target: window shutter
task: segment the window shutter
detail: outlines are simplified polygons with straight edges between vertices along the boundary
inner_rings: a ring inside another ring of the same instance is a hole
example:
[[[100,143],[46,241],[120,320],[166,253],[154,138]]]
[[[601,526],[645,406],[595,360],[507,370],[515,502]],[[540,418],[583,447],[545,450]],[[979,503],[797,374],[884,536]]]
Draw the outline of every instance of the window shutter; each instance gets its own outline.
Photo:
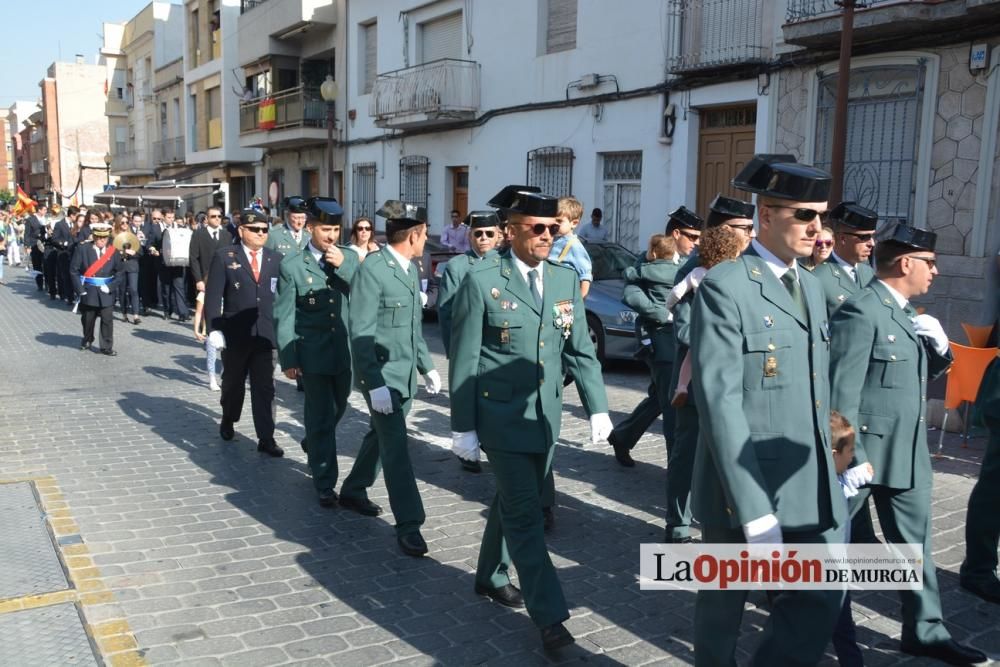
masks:
[[[577,13],[577,0],[548,0],[548,20],[546,38],[546,53],[576,49]]]
[[[425,63],[444,58],[462,59],[462,14],[459,12],[445,17],[424,23],[421,27],[421,62]]]
[[[364,81],[363,94],[371,93],[376,76],[377,70],[377,23],[374,23],[364,26]]]

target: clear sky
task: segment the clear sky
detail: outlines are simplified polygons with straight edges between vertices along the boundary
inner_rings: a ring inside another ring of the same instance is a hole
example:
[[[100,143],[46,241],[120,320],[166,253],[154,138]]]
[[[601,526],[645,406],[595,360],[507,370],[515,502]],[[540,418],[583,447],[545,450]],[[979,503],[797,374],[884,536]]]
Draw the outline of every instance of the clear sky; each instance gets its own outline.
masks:
[[[102,44],[102,22],[126,22],[149,4],[149,0],[0,0],[0,5],[4,10],[4,65],[0,70],[0,107],[5,108],[17,100],[36,101],[40,98],[39,82],[43,79],[50,64],[56,61],[72,62],[77,54],[83,54],[86,63],[94,63]]]

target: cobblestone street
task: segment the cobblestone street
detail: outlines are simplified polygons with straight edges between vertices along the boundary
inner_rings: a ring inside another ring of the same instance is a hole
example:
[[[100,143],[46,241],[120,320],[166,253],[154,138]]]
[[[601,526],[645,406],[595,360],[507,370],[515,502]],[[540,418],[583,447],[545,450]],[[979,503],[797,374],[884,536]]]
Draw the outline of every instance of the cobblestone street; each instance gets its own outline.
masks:
[[[462,472],[450,451],[447,388],[437,397],[420,394],[409,419],[411,456],[428,517],[422,531],[431,551],[426,559],[413,559],[399,554],[389,512],[376,520],[318,506],[301,449],[303,400],[293,383],[276,373],[278,442],[287,452],[282,460],[256,453],[248,399],[233,442],[218,438],[219,395],[208,390],[203,353],[187,325],[150,316],[137,327],[115,320],[116,359],[78,350],[80,323],[61,302],[47,300],[22,269],[8,268],[8,285],[0,288],[0,405],[0,483],[33,479],[75,593],[60,600],[78,604],[94,647],[108,664],[207,665],[546,664],[535,627],[527,616],[473,594],[473,574],[493,481],[487,464],[481,476]],[[547,540],[573,614],[567,625],[578,643],[560,654],[563,663],[626,664],[692,664],[693,595],[638,590],[638,544],[662,538],[666,457],[658,422],[634,451],[636,468],[618,467],[608,446],[589,446],[589,426],[574,388],[567,389],[561,441],[555,459],[557,497],[556,526]],[[954,636],[1000,658],[1000,610],[958,589],[957,571],[964,555],[965,502],[977,476],[984,438],[973,439],[966,450],[950,435],[943,458],[935,461],[934,543],[946,619]],[[925,664],[898,654],[898,596],[890,592],[854,595],[854,609],[867,664]],[[638,364],[613,364],[605,373],[613,421],[618,422],[644,394],[648,377]],[[368,421],[363,399],[355,392],[338,431],[341,481],[350,467]],[[741,658],[748,659],[765,613],[750,605],[745,616]],[[436,322],[428,321],[424,331],[442,378],[448,378]],[[0,635],[4,618],[45,604],[0,600]],[[389,509],[381,476],[370,497]],[[41,619],[30,632],[41,638],[47,629]],[[3,567],[13,555],[0,552]]]

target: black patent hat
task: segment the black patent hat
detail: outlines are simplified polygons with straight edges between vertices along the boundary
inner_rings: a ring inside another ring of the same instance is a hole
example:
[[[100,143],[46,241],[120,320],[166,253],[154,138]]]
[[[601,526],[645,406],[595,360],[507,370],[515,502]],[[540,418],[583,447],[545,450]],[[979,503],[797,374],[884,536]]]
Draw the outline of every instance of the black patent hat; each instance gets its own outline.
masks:
[[[397,229],[404,228],[427,223],[427,213],[425,207],[412,204],[405,203],[399,200],[386,200],[382,206],[375,214],[394,223],[393,227]]]
[[[540,188],[532,186],[508,185],[487,202],[489,206],[501,209],[505,214],[516,213],[534,217],[546,217],[553,218],[558,215],[558,198],[548,195],[541,194]]]
[[[309,213],[309,208],[307,200],[301,196],[296,195],[284,198],[284,203],[290,213]]]
[[[831,175],[825,171],[808,165],[798,164],[793,156],[776,154],[758,154],[748,162],[732,182],[735,188],[760,195],[775,198],[804,202],[819,202],[828,200],[831,183]]]
[[[831,210],[828,220],[835,225],[847,227],[861,231],[875,231],[878,221],[878,213],[851,201],[846,201],[840,203]]]
[[[931,231],[911,226],[901,221],[886,232],[879,242],[910,249],[934,252],[936,243],[936,233]]]
[[[342,207],[336,199],[331,197],[317,197],[309,198],[305,203],[309,213],[313,219],[321,224],[336,225],[341,225],[342,218],[344,211]]]
[[[700,216],[682,205],[669,214],[667,228],[668,232],[678,228],[684,228],[700,230],[704,222]]]
[[[497,215],[494,211],[484,210],[471,211],[465,218],[464,221],[471,229],[500,226],[500,221]]]
[[[755,212],[755,207],[753,204],[719,194],[713,201],[710,206],[711,211],[729,218],[743,218],[752,219]]]

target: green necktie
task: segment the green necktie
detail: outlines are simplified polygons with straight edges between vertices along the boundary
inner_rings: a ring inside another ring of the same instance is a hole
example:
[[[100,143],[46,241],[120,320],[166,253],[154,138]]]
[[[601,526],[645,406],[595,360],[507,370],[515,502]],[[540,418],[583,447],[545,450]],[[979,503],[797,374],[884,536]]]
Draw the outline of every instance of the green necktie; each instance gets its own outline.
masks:
[[[538,271],[535,269],[530,269],[527,274],[530,292],[535,301],[536,307],[540,311],[542,307],[542,297],[538,289],[536,281],[538,277]]]
[[[917,316],[917,312],[908,301],[907,303],[903,308],[904,313],[909,317],[913,318]]]
[[[801,316],[804,320],[808,319],[806,304],[799,283],[793,270],[788,270],[782,275],[781,280],[792,299],[799,308]]]

